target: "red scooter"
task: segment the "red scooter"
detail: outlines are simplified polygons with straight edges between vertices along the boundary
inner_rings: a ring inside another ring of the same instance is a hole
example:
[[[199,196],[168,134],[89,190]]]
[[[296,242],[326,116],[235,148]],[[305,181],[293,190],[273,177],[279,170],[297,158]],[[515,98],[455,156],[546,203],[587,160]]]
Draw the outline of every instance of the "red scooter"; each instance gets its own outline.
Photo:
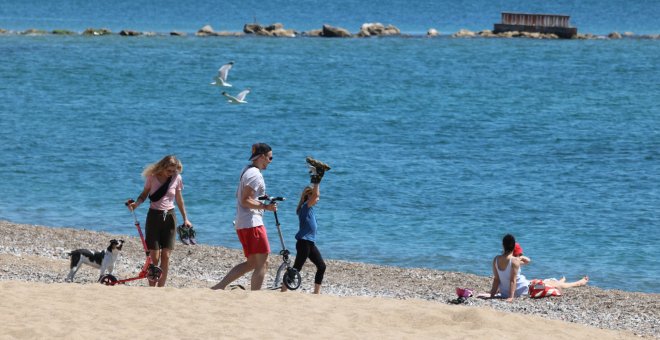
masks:
[[[111,274],[105,274],[99,279],[99,283],[112,286],[118,284],[122,284],[131,281],[139,280],[145,278],[147,278],[149,282],[158,282],[162,274],[162,270],[153,264],[150,256],[150,252],[148,248],[138,220],[133,210],[131,210],[134,219],[134,223],[138,231],[146,256],[145,264],[143,266],[138,276],[120,280]],[[127,206],[134,202],[131,198],[124,204]]]

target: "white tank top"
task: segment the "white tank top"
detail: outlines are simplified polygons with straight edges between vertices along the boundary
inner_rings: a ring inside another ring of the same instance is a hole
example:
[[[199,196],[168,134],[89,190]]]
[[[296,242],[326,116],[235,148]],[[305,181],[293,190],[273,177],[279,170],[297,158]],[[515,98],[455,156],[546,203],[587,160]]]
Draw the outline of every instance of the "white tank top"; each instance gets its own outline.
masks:
[[[498,272],[499,280],[499,290],[503,298],[509,298],[510,294],[509,290],[510,286],[511,267],[512,267],[510,259],[505,270],[500,270],[497,261],[498,256],[494,260],[496,268]],[[529,282],[526,278],[521,272],[523,268],[520,268],[517,274],[516,285],[515,297],[518,297],[522,295],[527,294]]]

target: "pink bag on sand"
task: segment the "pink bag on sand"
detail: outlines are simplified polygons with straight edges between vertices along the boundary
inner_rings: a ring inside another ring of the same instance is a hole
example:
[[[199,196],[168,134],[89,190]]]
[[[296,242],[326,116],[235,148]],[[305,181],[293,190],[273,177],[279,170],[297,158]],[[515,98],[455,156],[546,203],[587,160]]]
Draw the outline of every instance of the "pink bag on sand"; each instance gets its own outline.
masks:
[[[456,293],[459,297],[453,300],[449,300],[448,302],[454,304],[459,304],[466,303],[467,299],[472,296],[473,296],[473,290],[467,288],[463,288],[457,287],[456,289]]]
[[[467,298],[472,296],[473,294],[473,290],[466,288],[461,288],[457,287],[456,289],[456,293],[458,296],[459,297]]]

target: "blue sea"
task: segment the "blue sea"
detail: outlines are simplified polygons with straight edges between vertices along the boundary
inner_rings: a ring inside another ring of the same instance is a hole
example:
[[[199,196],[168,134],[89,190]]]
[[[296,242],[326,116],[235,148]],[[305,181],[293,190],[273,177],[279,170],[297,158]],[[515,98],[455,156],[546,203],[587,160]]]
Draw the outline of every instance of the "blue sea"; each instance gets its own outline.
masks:
[[[389,1],[370,3],[355,0],[266,3],[261,1],[219,2],[162,1],[58,2],[8,0],[0,9],[0,28],[20,31],[28,28],[84,30],[89,27],[165,32],[177,30],[191,33],[185,37],[0,36],[0,220],[137,235],[123,201],[138,195],[145,181],[139,176],[144,166],[172,153],[183,161],[184,197],[190,218],[202,243],[240,248],[233,226],[236,183],[254,142],[268,142],[274,149],[274,161],[264,173],[270,195],[287,197],[278,210],[286,244],[293,249],[297,220],[294,210],[301,190],[309,181],[304,157],[311,155],[333,166],[323,180],[317,212],[319,227],[318,245],[325,258],[491,275],[491,258],[500,252],[502,235],[512,232],[534,263],[523,271],[529,277],[567,277],[570,281],[589,274],[592,285],[605,288],[660,293],[660,50],[659,40],[562,40],[422,38],[431,26],[448,35],[462,28],[474,30],[491,29],[503,11],[569,14],[580,32],[600,34],[629,31],[639,34],[660,34],[660,1],[558,1],[548,4],[519,1]],[[330,24],[356,32],[364,21],[391,24],[419,37],[361,39],[281,38],[199,38],[191,34],[207,23],[217,30],[242,31],[243,24],[256,21],[266,24],[278,22],[301,32]],[[219,66],[231,60],[236,63],[230,73],[231,94],[250,87],[247,105],[230,105],[210,83]],[[265,218],[273,251],[280,248],[272,214]],[[143,222],[145,205],[136,212]]]

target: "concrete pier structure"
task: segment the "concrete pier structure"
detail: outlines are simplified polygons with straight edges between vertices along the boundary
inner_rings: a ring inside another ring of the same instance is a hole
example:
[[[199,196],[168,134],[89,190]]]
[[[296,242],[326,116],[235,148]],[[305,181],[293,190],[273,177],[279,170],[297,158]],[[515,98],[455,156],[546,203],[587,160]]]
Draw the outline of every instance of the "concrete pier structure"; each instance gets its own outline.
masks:
[[[501,12],[501,23],[494,25],[493,33],[499,33],[513,31],[525,32],[550,33],[556,34],[559,38],[565,38],[569,39],[577,35],[577,27],[571,27],[569,22],[570,16],[566,15],[543,14],[517,13]]]

